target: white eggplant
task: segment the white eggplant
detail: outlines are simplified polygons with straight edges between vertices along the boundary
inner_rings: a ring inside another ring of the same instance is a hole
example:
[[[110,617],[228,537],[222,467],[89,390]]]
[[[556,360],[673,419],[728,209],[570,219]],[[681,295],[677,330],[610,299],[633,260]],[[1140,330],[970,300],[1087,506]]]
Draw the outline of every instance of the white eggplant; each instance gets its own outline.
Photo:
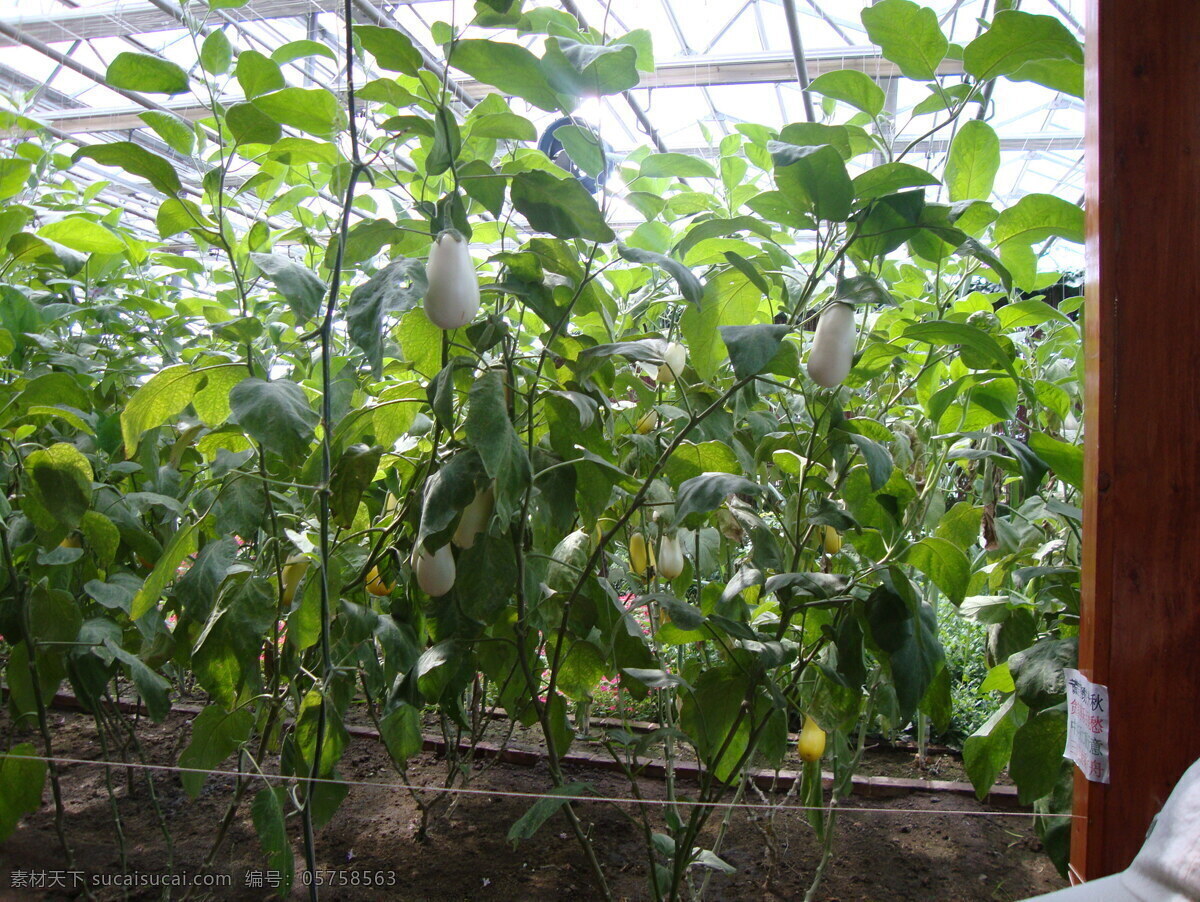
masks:
[[[669,580],[677,578],[684,570],[684,557],[679,540],[676,536],[663,535],[660,541],[657,565],[657,571],[659,575]]]
[[[657,368],[656,381],[660,384],[673,382],[682,375],[687,359],[687,351],[685,346],[676,342],[671,342],[666,347],[664,354],[664,364]]]
[[[414,551],[413,566],[419,587],[430,597],[439,597],[446,594],[454,585],[456,577],[455,563],[450,545],[446,544],[431,554],[422,546]]]
[[[841,302],[833,302],[821,313],[815,333],[807,366],[809,375],[817,384],[827,388],[832,388],[842,383],[851,368],[856,341],[855,314],[852,306]]]
[[[460,520],[452,539],[453,544],[463,549],[468,549],[472,547],[478,534],[486,531],[491,517],[494,505],[494,495],[491,484],[482,491],[478,493],[468,506],[464,509]]]
[[[426,268],[428,286],[424,301],[425,315],[439,328],[446,330],[461,328],[471,322],[479,310],[480,296],[478,282],[466,239],[456,231],[448,230],[440,234],[430,251]]]

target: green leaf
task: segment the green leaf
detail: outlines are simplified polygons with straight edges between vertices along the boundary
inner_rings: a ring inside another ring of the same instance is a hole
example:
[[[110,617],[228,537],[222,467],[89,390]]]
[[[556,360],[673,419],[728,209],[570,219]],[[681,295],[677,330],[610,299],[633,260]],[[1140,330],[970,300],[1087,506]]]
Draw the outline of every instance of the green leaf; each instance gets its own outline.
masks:
[[[56,222],[50,223],[40,228],[38,234],[72,249],[85,253],[118,254],[125,250],[125,243],[111,231],[100,224],[81,216],[69,216]]]
[[[1078,490],[1083,491],[1083,473],[1084,457],[1083,450],[1080,446],[1061,441],[1041,432],[1032,432],[1028,439],[1029,448],[1062,480]]]
[[[150,717],[155,723],[161,723],[170,711],[171,705],[168,693],[171,684],[164,678],[152,670],[138,657],[127,651],[110,638],[105,638],[104,647],[118,660],[123,664],[128,677],[145,703]]]
[[[655,153],[648,155],[643,159],[639,169],[639,174],[644,177],[679,177],[717,178],[717,173],[710,163],[700,158],[680,153]]]
[[[596,132],[589,128],[576,125],[564,125],[554,130],[554,138],[561,142],[569,157],[585,174],[595,177],[606,169],[607,161],[602,142]]]
[[[688,480],[680,485],[676,499],[676,522],[681,523],[692,513],[706,513],[719,507],[730,494],[760,494],[763,488],[743,476],[716,472],[708,472]]]
[[[1084,67],[1082,63],[1071,59],[1046,59],[1033,61],[1022,66],[1016,71],[1006,76],[1011,81],[1029,81],[1083,100],[1084,94]]]
[[[753,319],[762,297],[756,286],[739,271],[727,270],[707,279],[703,306],[688,306],[680,320],[680,328],[688,348],[690,362],[702,379],[711,380],[726,357],[726,348],[718,330],[719,326],[745,323]]]
[[[903,188],[928,186],[938,184],[937,178],[927,171],[903,162],[881,164],[854,178],[852,183],[855,197],[861,200],[868,200],[891,194]]]
[[[530,463],[524,445],[509,419],[505,401],[502,374],[493,369],[487,371],[473,383],[470,389],[465,429],[468,442],[478,452],[488,476],[496,481],[495,489],[496,509],[501,520],[507,522],[516,509],[522,494],[532,478]]]
[[[961,201],[971,199],[987,199],[991,194],[995,177],[1001,163],[999,139],[991,126],[982,120],[970,119],[961,125],[951,145],[945,169],[945,179],[951,201]]]
[[[250,258],[273,283],[278,291],[288,302],[300,323],[305,322],[317,314],[326,293],[326,285],[311,270],[281,255],[256,253],[251,253]]]
[[[77,528],[91,505],[93,472],[90,462],[73,444],[57,443],[46,448],[33,451],[23,460],[27,479],[25,504],[27,513],[34,522],[40,534],[59,540],[70,530]]]
[[[495,536],[483,534],[478,536],[471,548],[462,550],[458,556],[456,588],[464,614],[480,623],[491,624],[504,609],[512,597],[517,584],[518,572],[512,541],[508,536]]]
[[[512,205],[528,220],[531,227],[538,231],[546,232],[560,238],[580,238],[601,242],[615,241],[615,235],[606,222],[592,195],[575,178],[559,179],[544,170],[519,172],[513,179],[510,193]]]
[[[850,69],[843,69],[826,73],[813,80],[809,86],[810,91],[845,103],[873,117],[878,115],[883,111],[885,103],[885,93],[873,79],[862,71]]]
[[[363,350],[375,374],[382,374],[384,322],[385,317],[404,313],[413,308],[424,295],[427,288],[424,261],[400,258],[390,263],[351,293],[346,311],[347,327],[351,340]],[[402,347],[404,340],[410,330],[404,329],[402,333]]]
[[[618,245],[618,253],[623,259],[649,266],[656,266],[667,271],[675,280],[684,298],[692,304],[700,305],[703,295],[703,286],[689,267],[670,257],[649,251],[622,245]]]
[[[785,336],[792,330],[789,325],[755,324],[746,326],[719,326],[719,333],[729,352],[729,357],[737,379],[742,380],[759,374],[769,365],[776,355]]]
[[[182,192],[182,184],[174,167],[168,160],[132,142],[113,142],[107,144],[93,145],[81,148],[72,155],[72,160],[76,162],[83,158],[89,158],[104,166],[116,167],[147,180],[159,191],[169,196]]]
[[[134,458],[141,436],[146,432],[167,422],[181,412],[190,403],[204,377],[186,364],[179,364],[162,370],[136,390],[121,413],[121,429],[127,458]]]
[[[435,112],[434,123],[434,142],[426,160],[426,170],[430,176],[439,175],[451,167],[461,151],[461,139],[458,124],[453,112],[440,106]]]
[[[959,604],[964,598],[970,582],[971,569],[969,560],[958,546],[946,539],[932,536],[928,536],[908,547],[901,560],[920,571],[937,585],[952,603]]]
[[[353,528],[363,494],[373,481],[384,449],[359,443],[352,445],[341,454],[333,468],[330,483],[330,506],[334,521],[345,529]]]
[[[38,753],[31,743],[19,743],[11,747],[7,753],[0,753],[0,841],[6,840],[14,831],[21,817],[40,809],[47,770],[46,762],[39,760],[30,760],[38,758]]]
[[[254,98],[252,102],[261,111],[282,125],[289,126],[321,138],[330,138],[346,126],[346,115],[340,102],[334,94],[324,89],[307,89],[296,87],[289,87]]]
[[[1027,649],[1012,654],[1007,661],[1013,677],[1017,697],[1035,712],[1066,701],[1064,668],[1077,667],[1078,647],[1078,638],[1064,639],[1043,639]]]
[[[235,145],[256,144],[275,144],[283,135],[282,126],[251,102],[233,104],[226,109],[225,116],[226,124],[234,140]]]
[[[334,51],[326,44],[311,40],[303,39],[289,42],[279,46],[270,53],[272,61],[282,66],[298,59],[315,56],[323,57],[336,62],[338,58]]]
[[[425,481],[420,521],[416,542],[423,545],[429,537],[447,531],[459,513],[471,503],[486,481],[482,461],[476,451],[468,450],[457,454]]]
[[[841,154],[832,145],[802,146],[772,141],[767,145],[775,164],[776,182],[780,190],[802,209],[810,209],[818,219],[841,222],[849,218],[852,208],[854,190]]]
[[[1010,757],[1017,725],[1012,712],[1017,700],[1011,695],[989,718],[986,722],[966,739],[963,746],[963,764],[978,799],[983,800],[988,794]]]
[[[522,98],[540,109],[550,112],[559,109],[559,97],[550,84],[538,58],[524,47],[514,44],[481,39],[465,39],[455,43],[450,59],[450,64],[482,83],[498,88],[502,93]]]
[[[1084,214],[1079,206],[1056,196],[1044,194],[1030,194],[1023,197],[1015,204],[1000,213],[993,227],[993,239],[996,245],[1003,245],[1009,242],[1025,245],[1043,241],[1052,236],[1081,244],[1084,237]]]
[[[402,765],[410,758],[420,753],[423,748],[423,737],[421,731],[421,710],[411,705],[403,704],[383,717],[380,722],[380,736],[393,760]]]
[[[267,855],[267,863],[269,870],[277,872],[281,879],[278,895],[287,898],[294,879],[294,857],[286,828],[283,803],[286,798],[286,790],[279,786],[269,786],[257,792],[251,805],[252,818],[260,844]]]
[[[130,620],[136,621],[159,602],[167,585],[175,579],[177,570],[183,559],[197,550],[197,530],[203,520],[189,523],[178,530],[159,556],[151,573],[147,575],[142,585],[134,595],[129,612]]]
[[[313,772],[318,757],[318,722],[322,704],[327,705],[324,736],[319,750],[321,758],[315,776],[326,778],[330,777],[348,742],[348,734],[340,716],[330,701],[324,700],[320,691],[311,688],[302,700],[295,724],[294,738],[304,766],[304,775],[307,776]]]
[[[223,710],[219,705],[206,705],[192,723],[191,740],[180,756],[178,762],[179,767],[200,770],[214,770],[249,739],[254,717],[249,710],[241,709],[231,713]],[[181,773],[180,780],[185,791],[191,799],[195,800],[203,787],[207,775],[202,773]]]
[[[564,37],[549,37],[546,42],[541,66],[551,84],[560,94],[578,97],[617,94],[636,86],[639,81],[636,47],[624,44],[600,45],[588,44]]]
[[[882,0],[861,10],[861,18],[871,42],[880,46],[883,56],[897,65],[906,77],[920,81],[933,81],[949,47],[949,42],[939,27],[937,15],[933,9],[920,6],[911,0]]]
[[[979,328],[962,323],[940,320],[922,323],[914,324],[906,328],[902,334],[902,337],[944,347],[959,345],[970,349],[997,367],[1013,373],[1012,359],[996,339],[988,333]]]
[[[199,60],[202,67],[206,72],[215,75],[222,75],[228,70],[233,58],[233,48],[231,43],[223,30],[217,29],[210,32],[202,43]]]
[[[922,602],[915,617],[911,620],[912,631],[902,645],[890,654],[890,663],[901,717],[906,720],[913,715],[944,664],[944,653],[939,640],[936,614],[931,606]]]
[[[935,530],[936,536],[950,541],[965,552],[978,546],[983,513],[983,509],[967,501],[960,501],[941,517]]]
[[[1018,799],[1022,805],[1028,805],[1053,791],[1063,767],[1063,752],[1066,743],[1067,729],[1067,714],[1061,707],[1042,711],[1032,716],[1014,734],[1009,772],[1018,789]]]
[[[235,75],[247,100],[284,88],[287,85],[280,66],[267,56],[255,50],[246,50],[239,54],[235,70]]]
[[[48,588],[44,581],[33,588],[29,601],[29,630],[35,646],[49,644],[68,643],[76,641],[83,623],[81,611],[73,595],[68,592]],[[60,650],[51,647],[52,652]]]
[[[363,48],[372,55],[380,68],[405,74],[411,76],[417,76],[423,61],[421,55],[407,35],[395,29],[370,25],[355,25],[353,31]]]
[[[320,417],[312,408],[304,391],[298,384],[288,381],[267,382],[256,377],[249,377],[234,387],[228,396],[235,420],[251,438],[290,461],[298,461],[306,457]]]
[[[477,159],[460,164],[457,168],[460,184],[469,197],[478,202],[495,217],[499,218],[503,209],[508,179],[498,174],[487,162]]]
[[[0,160],[0,200],[6,200],[23,191],[27,186],[27,181],[32,169],[32,161],[16,158]]]
[[[520,841],[532,838],[545,822],[561,808],[570,801],[570,797],[577,797],[592,791],[590,784],[580,783],[571,783],[551,788],[544,797],[535,802],[512,826],[505,837],[516,848]]]
[[[186,71],[176,64],[160,57],[136,52],[125,51],[118,54],[107,67],[106,80],[111,87],[144,93],[180,94],[189,90],[190,82]]]
[[[192,125],[188,122],[175,114],[152,110],[148,110],[139,114],[139,118],[149,126],[174,150],[183,155],[189,155],[193,153],[195,147],[196,135]]]
[[[699,757],[723,780],[730,777],[748,744],[750,730],[749,717],[745,716],[744,706],[749,690],[749,678],[743,673],[728,666],[718,666],[703,672],[694,683],[694,691],[682,695],[679,724],[694,746]]]
[[[995,16],[989,28],[965,47],[963,54],[963,67],[967,73],[982,81],[1016,72],[1029,63],[1047,60],[1066,60],[1081,62],[1083,57],[1082,48],[1077,40],[1060,20],[1052,16],[1031,14],[1014,10],[1003,10]]]

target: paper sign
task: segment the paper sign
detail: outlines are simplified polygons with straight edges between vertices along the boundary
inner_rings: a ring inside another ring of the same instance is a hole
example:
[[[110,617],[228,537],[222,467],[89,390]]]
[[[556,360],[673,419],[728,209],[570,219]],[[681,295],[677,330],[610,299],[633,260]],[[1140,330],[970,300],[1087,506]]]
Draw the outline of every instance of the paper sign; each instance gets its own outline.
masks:
[[[1091,782],[1109,783],[1109,700],[1107,687],[1093,683],[1075,669],[1064,669],[1068,701],[1068,732],[1064,757],[1074,762]]]

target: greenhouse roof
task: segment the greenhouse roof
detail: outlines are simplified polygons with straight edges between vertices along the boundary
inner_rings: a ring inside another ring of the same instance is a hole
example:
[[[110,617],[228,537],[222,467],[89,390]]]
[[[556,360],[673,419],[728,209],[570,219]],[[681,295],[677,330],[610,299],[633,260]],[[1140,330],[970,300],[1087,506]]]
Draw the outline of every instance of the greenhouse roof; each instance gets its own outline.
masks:
[[[317,41],[331,49],[331,58],[309,55],[284,66],[291,84],[341,85],[342,0],[227,0],[181,5],[175,0],[0,0],[0,93],[11,97],[17,110],[48,125],[62,139],[85,144],[129,138],[173,157],[183,171],[202,172],[203,161],[179,159],[141,119],[147,108],[166,109],[194,122],[209,115],[208,98],[185,94],[151,100],[132,92],[113,90],[103,82],[108,64],[123,51],[158,54],[190,69],[198,54],[187,19],[201,34],[221,28],[239,48],[270,54],[295,41]],[[725,135],[750,122],[777,128],[807,119],[783,0],[529,0],[523,8],[566,9],[593,27],[614,34],[644,30],[653,40],[653,71],[644,72],[640,85],[626,94],[585,100],[575,113],[594,126],[618,154],[652,142],[661,149],[706,154]],[[995,185],[996,199],[1003,204],[1030,193],[1049,193],[1079,203],[1083,192],[1083,104],[1079,98],[1030,83],[998,80],[987,113],[999,137],[1002,163]],[[808,78],[844,67],[865,71],[886,88],[887,112],[894,115],[894,146],[907,150],[909,160],[937,172],[943,164],[951,135],[942,132],[926,137],[934,117],[912,114],[930,89],[906,78],[869,43],[860,15],[869,0],[795,0],[803,64]],[[407,32],[432,66],[443,58],[444,22],[459,26],[474,13],[466,0],[350,0],[357,22],[398,26]],[[991,0],[928,0],[950,41],[965,45],[979,32],[979,18],[989,15]],[[1082,39],[1082,0],[1027,0],[1022,11],[1054,16]],[[108,179],[126,207],[136,209],[139,186],[96,166],[90,174]],[[501,37],[537,48],[545,36],[469,27],[466,37]],[[450,70],[468,105],[485,95],[482,85]],[[513,107],[544,129],[556,116],[514,99]],[[1077,249],[1063,249],[1059,266],[1078,266]],[[941,65],[941,75],[962,73],[952,54]],[[223,103],[240,99],[233,81]]]

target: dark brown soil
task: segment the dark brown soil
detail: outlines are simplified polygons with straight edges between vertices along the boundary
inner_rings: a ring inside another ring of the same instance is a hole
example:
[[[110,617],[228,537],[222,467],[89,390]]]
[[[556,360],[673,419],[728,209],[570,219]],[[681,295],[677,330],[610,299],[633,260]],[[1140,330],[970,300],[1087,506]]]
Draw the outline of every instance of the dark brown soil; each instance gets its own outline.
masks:
[[[317,836],[320,865],[331,885],[321,891],[322,900],[587,900],[597,898],[584,857],[561,813],[548,821],[535,837],[513,849],[504,836],[532,802],[500,793],[541,793],[551,784],[544,764],[532,768],[493,763],[477,765],[469,787],[483,792],[439,804],[424,844],[416,840],[420,813],[402,787],[354,785],[335,817]],[[970,797],[915,793],[892,799],[851,799],[839,820],[834,853],[817,898],[831,902],[858,900],[1018,900],[1064,886],[1040,848],[1028,817],[992,811]],[[821,849],[802,812],[780,811],[773,816],[737,810],[720,853],[738,872],[713,875],[706,898],[724,900],[801,899],[811,880]],[[75,869],[97,884],[101,875],[121,874],[120,851],[102,768],[88,763],[62,766],[69,840],[76,854]],[[232,795],[233,778],[210,777],[199,799],[190,802],[174,773],[153,771],[153,786],[173,841],[175,874],[197,874]],[[0,851],[0,899],[59,899],[79,896],[61,888],[14,889],[15,872],[34,872],[50,882],[56,869],[71,884],[54,831],[49,789],[42,809],[24,820]],[[590,827],[617,899],[647,899],[646,860],[640,831],[608,803],[579,803],[578,815]],[[111,771],[124,833],[128,872],[159,876],[169,871],[165,840],[147,790],[147,771],[135,772],[131,787],[122,770]],[[247,796],[210,871],[229,885],[192,891],[191,899],[266,899],[271,890],[246,885],[268,868],[251,821]],[[353,739],[339,767],[344,779],[392,785],[398,781],[385,752],[375,741]],[[52,712],[57,756],[95,760],[101,758],[91,720],[83,715]],[[144,755],[155,764],[172,764],[188,738],[188,717],[174,713],[164,724],[140,727]],[[580,770],[567,775],[606,797],[629,797],[629,787],[618,774]],[[427,753],[409,763],[412,782],[435,786],[445,778],[444,762]],[[301,825],[293,818],[288,823],[299,872],[292,898],[304,898]],[[646,798],[663,798],[663,782],[646,779],[640,789]],[[130,889],[129,899],[162,899],[161,888]],[[107,886],[95,889],[97,899],[125,899],[124,891]],[[956,779],[956,774],[918,771],[910,767],[904,776]],[[888,767],[894,769],[898,753],[888,753]],[[705,839],[711,845],[716,818]]]

